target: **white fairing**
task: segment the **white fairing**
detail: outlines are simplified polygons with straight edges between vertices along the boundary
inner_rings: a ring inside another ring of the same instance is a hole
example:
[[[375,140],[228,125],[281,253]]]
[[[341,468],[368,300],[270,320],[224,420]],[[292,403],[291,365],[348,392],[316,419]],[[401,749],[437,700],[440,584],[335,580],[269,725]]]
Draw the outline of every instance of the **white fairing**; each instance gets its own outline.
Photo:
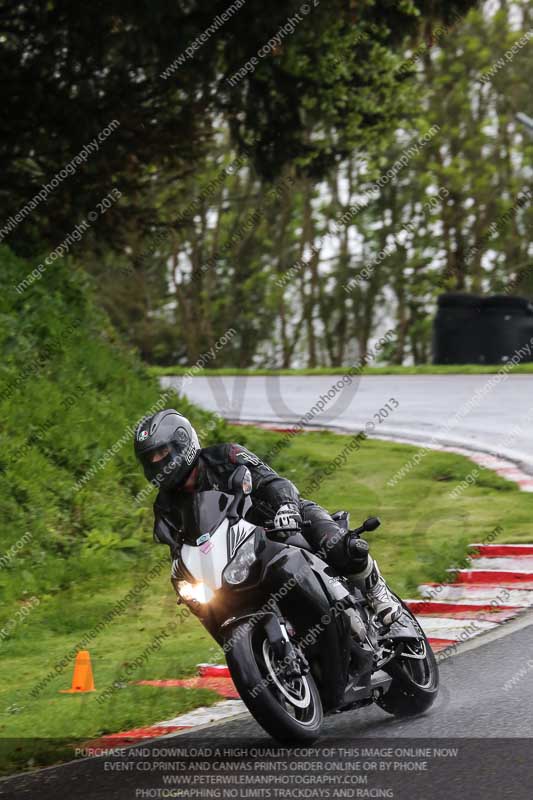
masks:
[[[214,591],[222,587],[222,572],[234,555],[238,546],[255,530],[256,526],[248,522],[241,520],[229,529],[229,520],[225,519],[216,531],[211,535],[209,540],[200,546],[191,546],[183,543],[181,550],[181,558],[186,568],[197,581],[201,581]]]

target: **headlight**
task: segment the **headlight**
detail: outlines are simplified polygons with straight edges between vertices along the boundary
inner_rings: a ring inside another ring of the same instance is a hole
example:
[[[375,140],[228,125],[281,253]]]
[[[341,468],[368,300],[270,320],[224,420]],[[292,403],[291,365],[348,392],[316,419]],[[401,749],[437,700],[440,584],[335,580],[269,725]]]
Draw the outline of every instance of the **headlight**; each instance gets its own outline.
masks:
[[[184,600],[191,600],[200,603],[208,603],[213,598],[214,594],[212,590],[205,584],[201,582],[193,584],[184,581],[178,582],[178,592]]]
[[[228,584],[235,585],[241,584],[249,577],[250,567],[256,561],[254,542],[254,535],[251,535],[238,549],[233,559],[226,567],[223,573],[223,578]]]

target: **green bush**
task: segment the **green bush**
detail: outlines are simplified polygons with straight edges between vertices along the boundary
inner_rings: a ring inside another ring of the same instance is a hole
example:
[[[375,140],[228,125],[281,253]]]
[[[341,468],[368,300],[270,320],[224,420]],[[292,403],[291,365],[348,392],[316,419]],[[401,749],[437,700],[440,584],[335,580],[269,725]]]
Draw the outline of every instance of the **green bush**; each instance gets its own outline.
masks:
[[[0,247],[0,343],[4,357],[0,370],[0,511],[1,549],[0,590],[4,608],[2,620],[13,614],[13,603],[33,595],[52,595],[83,579],[132,569],[155,556],[150,537],[151,526],[150,497],[140,505],[134,497],[147,484],[133,457],[131,430],[138,420],[161,400],[162,391],[132,350],[126,349],[116,338],[110,324],[92,300],[92,289],[86,276],[69,261],[58,261],[20,294],[15,288],[33,268],[32,264],[17,258],[5,247]],[[205,443],[222,438],[224,423],[192,407],[176,395],[169,394],[160,407],[176,405],[205,432]],[[22,541],[12,560],[4,556]],[[107,453],[117,442],[115,453]]]

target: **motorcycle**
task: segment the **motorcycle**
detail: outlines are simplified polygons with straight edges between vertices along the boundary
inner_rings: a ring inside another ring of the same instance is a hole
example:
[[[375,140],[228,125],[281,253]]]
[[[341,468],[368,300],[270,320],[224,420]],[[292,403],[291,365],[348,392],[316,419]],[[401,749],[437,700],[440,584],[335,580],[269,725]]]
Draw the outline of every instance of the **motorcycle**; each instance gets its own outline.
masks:
[[[252,480],[248,468],[239,465],[231,477],[231,494],[212,490],[194,494],[174,563],[171,579],[180,601],[187,605],[223,649],[234,684],[253,717],[278,742],[311,742],[319,736],[325,715],[343,712],[374,703],[390,714],[401,717],[418,714],[428,709],[437,697],[439,679],[437,662],[420,624],[399,597],[404,613],[389,629],[382,630],[364,596],[314,552],[299,530],[256,526],[244,518],[251,505]],[[338,512],[332,516],[347,534],[357,535],[376,529],[381,521],[371,517],[359,528],[350,532],[348,512]]]

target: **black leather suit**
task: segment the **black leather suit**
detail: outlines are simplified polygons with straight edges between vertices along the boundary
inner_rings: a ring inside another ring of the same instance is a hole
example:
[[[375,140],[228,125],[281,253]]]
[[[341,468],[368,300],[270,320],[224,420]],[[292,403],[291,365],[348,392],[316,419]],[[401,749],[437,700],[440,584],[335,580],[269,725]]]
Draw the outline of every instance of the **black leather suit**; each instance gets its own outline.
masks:
[[[252,507],[245,517],[254,524],[262,525],[273,519],[278,509],[288,503],[296,504],[304,521],[311,521],[311,526],[304,526],[302,533],[315,552],[320,551],[320,555],[337,570],[345,573],[358,572],[366,567],[367,557],[348,559],[345,532],[321,506],[309,500],[302,499],[293,483],[278,474],[243,446],[234,443],[211,446],[201,450],[198,462],[199,471],[196,491],[216,490],[230,493],[229,479],[238,465],[248,466],[252,477]],[[156,541],[167,543],[173,552],[180,539],[180,530],[182,526],[182,510],[190,498],[190,493],[161,489],[154,504],[155,523],[154,528],[154,537]]]

